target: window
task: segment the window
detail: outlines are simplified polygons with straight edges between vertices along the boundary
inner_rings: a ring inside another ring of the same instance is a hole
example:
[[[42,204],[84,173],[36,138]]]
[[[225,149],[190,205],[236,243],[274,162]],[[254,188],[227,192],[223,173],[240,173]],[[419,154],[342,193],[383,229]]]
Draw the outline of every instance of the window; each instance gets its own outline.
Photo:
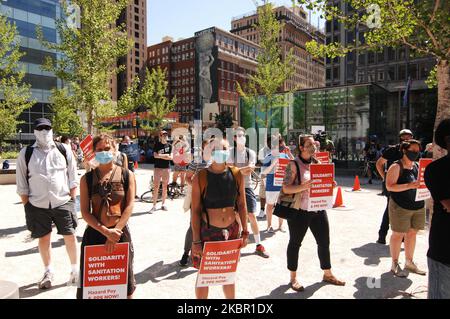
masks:
[[[139,32],[135,32],[135,37],[138,38],[139,38]]]
[[[375,63],[375,53],[373,52],[368,52],[368,63],[371,64]]]
[[[414,80],[418,79],[417,70],[417,64],[410,64],[408,68],[408,76],[410,76],[412,80]]]
[[[136,8],[135,6],[134,11],[136,14],[139,14],[139,8]]]
[[[391,61],[395,61],[396,59],[396,53],[395,49],[390,47],[389,49],[388,47],[388,60]]]
[[[419,68],[420,72],[420,79],[424,79],[428,78],[430,70],[430,69],[428,65],[422,65],[424,64],[420,65],[420,70]]]
[[[135,5],[139,6],[139,0],[134,0]]]
[[[378,74],[378,81],[384,81],[384,71],[379,71]]]
[[[339,78],[339,67],[334,67],[333,70],[333,78],[334,80],[338,80]]]
[[[139,22],[139,16],[135,16],[134,19],[136,22]]]
[[[398,80],[405,80],[406,78],[406,66],[404,65],[399,65],[398,70]]]
[[[383,62],[384,62],[384,49],[382,52],[378,52],[377,55],[377,57],[378,63]]]
[[[135,48],[138,49],[139,49],[139,43],[135,43]]]
[[[358,59],[359,57],[358,65],[365,65],[365,60],[366,56],[365,53],[360,53]]]
[[[389,66],[388,68],[387,75],[387,79],[388,81],[392,81],[395,80],[395,66]]]
[[[400,50],[399,48],[399,60],[405,60],[406,58],[406,52],[405,48],[401,48]]]

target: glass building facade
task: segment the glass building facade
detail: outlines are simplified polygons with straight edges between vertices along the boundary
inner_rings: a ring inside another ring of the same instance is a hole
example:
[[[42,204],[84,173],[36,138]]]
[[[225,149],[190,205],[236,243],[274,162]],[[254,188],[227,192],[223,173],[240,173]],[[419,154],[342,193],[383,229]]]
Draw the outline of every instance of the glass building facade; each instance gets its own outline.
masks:
[[[25,141],[34,139],[32,124],[36,118],[44,117],[50,117],[49,98],[52,89],[56,87],[61,87],[61,82],[53,73],[44,71],[40,68],[47,56],[56,58],[57,54],[43,47],[37,38],[36,29],[38,26],[42,28],[43,35],[46,40],[50,42],[57,43],[58,39],[56,28],[56,22],[61,16],[60,0],[3,0],[0,4],[0,9],[3,15],[7,16],[9,21],[13,22],[16,26],[19,35],[20,43],[20,50],[25,54],[21,59],[21,63],[26,73],[24,81],[31,85],[32,98],[36,101],[35,105],[20,116],[20,120],[25,122],[18,127],[22,133],[16,138]]]
[[[268,127],[278,128],[289,140],[293,139],[297,141],[298,134],[311,133],[315,126],[323,127],[328,134],[328,138],[334,142],[335,148],[334,158],[336,162],[360,161],[363,157],[363,149],[370,135],[376,135],[379,143],[383,146],[397,143],[399,130],[409,126],[424,143],[431,142],[436,108],[436,92],[432,90],[426,90],[420,93],[414,92],[416,96],[412,96],[409,110],[401,105],[403,101],[380,86],[373,84],[362,84],[345,86],[303,90],[292,93],[285,93],[283,97],[285,107],[277,108]],[[254,105],[246,105],[242,98],[240,104],[241,125],[246,128],[253,127],[266,127],[262,120],[266,115]]]

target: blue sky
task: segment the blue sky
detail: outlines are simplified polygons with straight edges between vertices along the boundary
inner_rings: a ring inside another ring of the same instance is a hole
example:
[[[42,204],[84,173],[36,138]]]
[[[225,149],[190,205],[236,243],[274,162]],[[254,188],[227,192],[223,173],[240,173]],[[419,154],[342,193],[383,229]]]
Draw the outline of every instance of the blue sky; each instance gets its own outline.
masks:
[[[147,0],[147,44],[150,45],[161,42],[162,37],[167,35],[172,37],[176,40],[179,38],[187,38],[193,36],[195,32],[204,29],[214,26],[229,31],[232,17],[238,16],[255,10],[255,6],[252,0]],[[273,0],[273,4],[291,6],[292,0]],[[312,21],[315,26],[317,23],[317,17],[313,16]]]

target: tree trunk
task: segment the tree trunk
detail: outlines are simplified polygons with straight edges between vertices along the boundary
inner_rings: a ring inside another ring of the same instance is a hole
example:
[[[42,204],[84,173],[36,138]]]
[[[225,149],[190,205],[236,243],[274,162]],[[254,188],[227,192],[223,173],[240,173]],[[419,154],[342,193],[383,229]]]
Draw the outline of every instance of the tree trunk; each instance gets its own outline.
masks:
[[[87,121],[87,126],[88,134],[92,134],[93,128],[93,112],[92,107],[88,107]]]
[[[436,116],[434,130],[435,133],[437,127],[442,120],[450,118],[450,66],[448,60],[440,60],[437,65],[437,72],[438,94],[438,98]],[[445,156],[445,151],[439,147],[435,145],[433,151],[433,156],[435,160],[441,157]]]

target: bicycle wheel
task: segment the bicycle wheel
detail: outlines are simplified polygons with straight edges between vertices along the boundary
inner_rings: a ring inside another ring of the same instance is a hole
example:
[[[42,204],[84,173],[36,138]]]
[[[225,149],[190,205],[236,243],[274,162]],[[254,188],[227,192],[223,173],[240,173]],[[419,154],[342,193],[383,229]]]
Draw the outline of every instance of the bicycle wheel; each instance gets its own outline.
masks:
[[[153,201],[153,191],[147,191],[143,193],[140,198],[142,202],[148,203],[152,203]]]
[[[258,175],[256,173],[252,172],[251,177],[251,183],[253,183],[254,187],[253,185],[253,190],[256,190],[258,186],[260,179]]]

